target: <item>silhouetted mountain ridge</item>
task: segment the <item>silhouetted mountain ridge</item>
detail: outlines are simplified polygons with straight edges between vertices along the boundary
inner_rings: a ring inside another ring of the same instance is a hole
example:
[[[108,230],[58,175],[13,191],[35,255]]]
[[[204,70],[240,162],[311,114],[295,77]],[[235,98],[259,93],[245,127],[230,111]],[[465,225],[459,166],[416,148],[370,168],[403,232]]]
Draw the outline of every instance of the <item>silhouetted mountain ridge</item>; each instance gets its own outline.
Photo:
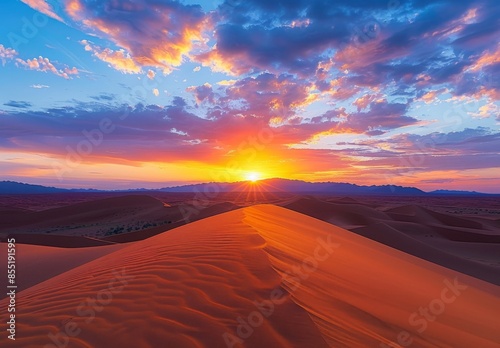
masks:
[[[54,193],[77,192],[102,192],[94,189],[66,189],[47,186],[29,184],[11,181],[0,181],[0,194],[41,194]]]
[[[317,193],[352,195],[405,195],[409,196],[430,195],[481,196],[491,196],[491,194],[480,193],[475,191],[440,190],[430,192],[426,192],[414,187],[407,187],[395,185],[376,185],[366,186],[348,183],[326,182],[317,182],[313,183],[299,180],[295,180],[276,178],[259,180],[256,184],[245,181],[230,183],[206,183],[168,187],[157,189],[104,190],[86,189],[67,189],[22,183],[11,181],[0,181],[0,194],[36,194],[82,192],[152,192],[156,191],[177,193],[184,192],[201,192],[210,193],[235,192],[248,191],[251,187],[255,185],[255,190],[263,192]]]
[[[243,191],[248,190],[248,186],[256,185],[259,191],[270,192],[316,193],[353,194],[410,195],[424,195],[427,193],[414,187],[406,187],[393,185],[371,186],[363,186],[347,183],[323,182],[314,183],[297,180],[275,178],[262,180],[256,183],[241,182],[231,183],[213,183],[189,185],[162,188],[160,191],[165,192],[191,192],[195,191],[202,192],[213,192],[216,190],[219,192],[224,192]]]

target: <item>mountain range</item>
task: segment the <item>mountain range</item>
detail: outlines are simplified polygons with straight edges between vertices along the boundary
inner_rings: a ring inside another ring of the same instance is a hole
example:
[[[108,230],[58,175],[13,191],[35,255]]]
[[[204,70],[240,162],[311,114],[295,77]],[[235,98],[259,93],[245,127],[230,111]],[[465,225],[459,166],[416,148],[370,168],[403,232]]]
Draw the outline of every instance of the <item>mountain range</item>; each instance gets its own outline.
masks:
[[[426,195],[483,196],[491,196],[493,195],[474,191],[440,190],[426,192],[414,187],[406,187],[394,185],[377,185],[365,186],[347,183],[325,182],[314,183],[304,181],[275,178],[262,180],[256,183],[246,182],[248,181],[229,183],[207,183],[168,187],[157,189],[108,190],[86,189],[67,189],[38,185],[9,181],[0,181],[0,194],[37,194],[60,193],[95,192],[135,192],[139,191],[146,192],[170,192],[174,193],[189,192],[204,192],[208,193],[219,192],[235,192],[248,191],[251,186],[255,185],[255,190],[262,192],[318,193],[350,195],[369,195],[422,196]]]

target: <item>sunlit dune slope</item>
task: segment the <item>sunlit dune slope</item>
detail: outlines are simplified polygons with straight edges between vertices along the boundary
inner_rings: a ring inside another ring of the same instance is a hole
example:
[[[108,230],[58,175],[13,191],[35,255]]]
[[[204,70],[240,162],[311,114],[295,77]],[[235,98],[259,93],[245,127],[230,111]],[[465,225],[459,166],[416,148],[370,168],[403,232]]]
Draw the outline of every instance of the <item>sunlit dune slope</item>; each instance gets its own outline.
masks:
[[[288,211],[272,206],[246,208],[246,221],[267,241],[266,250],[275,269],[284,276],[294,266],[300,266],[305,280],[299,281],[300,277],[285,277],[285,287],[291,291],[293,299],[310,313],[330,345],[336,347],[377,347],[383,340],[388,346],[402,337],[419,347],[498,347],[500,336],[496,317],[500,310],[500,287],[482,281],[423,260],[336,227],[300,214],[292,214]],[[332,244],[332,255],[323,261],[316,259],[316,266],[311,259],[321,241],[329,238]],[[419,309],[428,307],[431,303],[441,312],[440,304],[444,303],[444,311],[429,321],[424,320],[421,315],[414,315]],[[443,292],[448,295],[447,284],[455,284],[455,279],[459,287],[465,287],[453,301],[445,296],[447,304],[440,299]]]
[[[263,205],[236,210],[205,219],[129,245],[27,289],[18,295],[18,336],[13,346],[38,347],[57,342],[69,343],[68,347],[228,347],[378,347],[401,338],[410,339],[415,347],[497,347],[500,340],[497,317],[500,310],[499,287],[436,265],[370,240],[335,226],[289,210],[270,205]],[[423,331],[424,322],[421,316],[409,320],[420,307],[435,306],[444,295],[444,310],[431,321],[427,321]],[[454,290],[446,290],[455,283]]]

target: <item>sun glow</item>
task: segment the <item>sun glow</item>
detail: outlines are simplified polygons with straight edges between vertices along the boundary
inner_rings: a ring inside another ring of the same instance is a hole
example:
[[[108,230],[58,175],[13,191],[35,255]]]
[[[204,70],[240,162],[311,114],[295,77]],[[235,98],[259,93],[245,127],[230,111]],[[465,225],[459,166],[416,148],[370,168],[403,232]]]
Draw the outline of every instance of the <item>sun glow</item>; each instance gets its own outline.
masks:
[[[246,177],[245,177],[247,181],[254,182],[258,182],[256,181],[260,180],[260,174],[255,172],[249,172],[251,173],[247,173]]]

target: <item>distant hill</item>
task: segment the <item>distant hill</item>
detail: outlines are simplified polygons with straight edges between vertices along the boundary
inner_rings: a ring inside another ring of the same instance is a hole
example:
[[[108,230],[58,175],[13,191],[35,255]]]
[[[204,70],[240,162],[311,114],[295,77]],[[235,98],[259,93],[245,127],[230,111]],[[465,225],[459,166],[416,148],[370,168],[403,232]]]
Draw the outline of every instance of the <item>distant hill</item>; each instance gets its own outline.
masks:
[[[35,194],[68,192],[68,190],[51,187],[47,187],[39,185],[34,185],[16,182],[10,181],[0,181],[0,194]]]
[[[22,183],[11,181],[0,181],[0,194],[38,194],[74,192],[100,192],[102,191],[91,189],[66,189],[37,185]]]
[[[345,195],[378,195],[411,196],[429,195],[442,196],[500,196],[470,191],[442,190],[426,192],[414,187],[406,187],[394,185],[378,185],[366,186],[347,183],[325,182],[314,183],[297,180],[275,178],[262,180],[255,184],[260,192],[271,192],[308,193],[323,193]],[[10,181],[0,181],[0,194],[36,194],[82,192],[158,192],[170,192],[174,193],[189,192],[236,192],[247,191],[252,184],[248,182],[222,183],[206,183],[171,187],[167,187],[155,190],[141,189],[119,190],[71,189],[66,189],[21,183]]]
[[[429,194],[433,195],[450,196],[491,196],[490,194],[482,193],[475,191],[469,191],[449,190],[437,190],[429,192]]]
[[[425,192],[413,187],[405,187],[392,185],[374,186],[360,186],[355,184],[327,182],[313,183],[297,180],[279,179],[269,179],[258,181],[258,188],[260,192],[282,192],[305,193],[324,193],[347,194],[356,194],[360,195],[365,194],[396,195],[425,195]],[[248,182],[238,182],[234,183],[213,183],[189,185],[163,188],[159,191],[166,192],[191,192],[195,191],[204,192],[214,192],[214,188],[221,192],[230,192],[242,190],[248,190]]]

